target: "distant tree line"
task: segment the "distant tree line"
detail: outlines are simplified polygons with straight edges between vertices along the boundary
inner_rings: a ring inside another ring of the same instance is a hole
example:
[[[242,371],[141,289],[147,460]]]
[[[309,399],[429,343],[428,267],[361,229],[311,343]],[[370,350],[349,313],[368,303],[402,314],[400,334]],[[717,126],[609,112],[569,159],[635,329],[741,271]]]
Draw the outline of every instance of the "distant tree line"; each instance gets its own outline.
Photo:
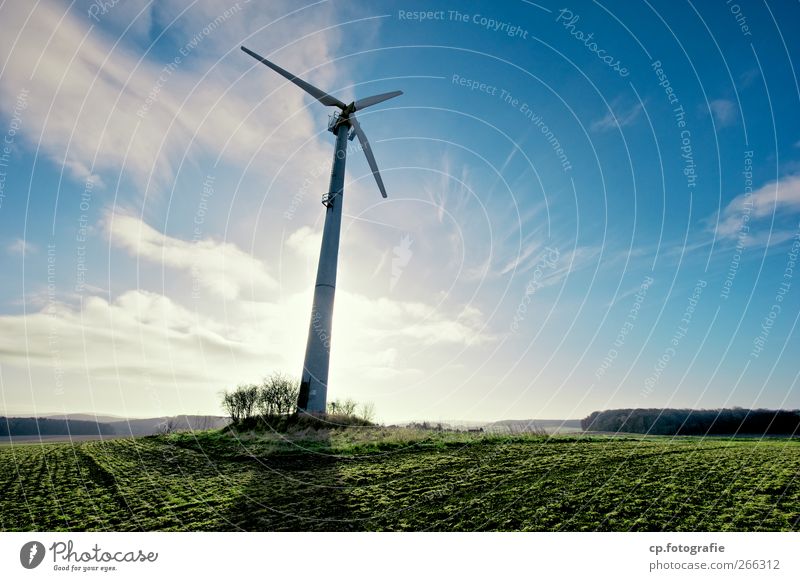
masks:
[[[60,435],[70,434],[75,435],[111,435],[115,433],[114,428],[108,424],[91,421],[64,419],[27,418],[12,418],[0,417],[0,437],[17,436]]]
[[[800,436],[800,410],[778,410],[733,408],[729,409],[695,410],[691,409],[620,409],[596,411],[580,421],[583,430],[610,432],[621,432],[644,433],[659,435],[795,435]]]

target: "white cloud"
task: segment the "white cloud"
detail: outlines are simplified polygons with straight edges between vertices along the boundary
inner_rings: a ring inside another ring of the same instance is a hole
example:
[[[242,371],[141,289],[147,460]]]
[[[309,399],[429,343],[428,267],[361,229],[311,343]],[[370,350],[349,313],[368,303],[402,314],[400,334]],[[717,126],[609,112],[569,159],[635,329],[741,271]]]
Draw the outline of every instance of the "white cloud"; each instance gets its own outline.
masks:
[[[0,362],[10,386],[37,377],[35,390],[13,389],[4,393],[11,407],[41,409],[50,405],[54,381],[69,385],[68,411],[112,411],[143,415],[192,411],[215,412],[219,390],[242,381],[253,381],[275,369],[299,373],[306,341],[311,301],[312,284],[292,293],[287,287],[268,300],[249,300],[242,290],[250,284],[274,285],[261,263],[229,243],[206,240],[193,243],[163,234],[132,215],[107,215],[104,225],[112,243],[126,249],[132,256],[184,272],[201,265],[203,279],[216,293],[228,297],[223,307],[213,300],[194,302],[196,311],[164,295],[142,290],[127,290],[113,299],[91,295],[65,300],[49,296],[26,314],[0,316]],[[445,362],[495,339],[486,329],[486,319],[478,308],[442,299],[437,306],[424,302],[371,297],[338,289],[334,314],[331,381],[337,392],[372,400],[375,381],[381,382],[383,393],[396,392],[430,375]],[[310,230],[297,235],[296,240],[314,236]]]
[[[227,299],[238,297],[245,289],[258,293],[276,288],[276,282],[262,262],[238,248],[234,243],[204,239],[190,242],[163,234],[134,216],[118,213],[106,215],[104,226],[111,243],[128,251],[131,255],[187,272],[192,275],[196,283]]]
[[[395,344],[408,340],[417,345],[430,346],[448,344],[464,346],[484,343],[491,340],[490,336],[480,331],[482,317],[476,315],[474,308],[465,310],[460,316],[452,316],[424,303],[397,301],[385,298],[373,299],[351,293],[344,293],[341,303],[337,303],[337,309],[341,304],[343,312],[348,313],[346,320],[348,326],[362,329],[359,333],[366,341],[363,345],[373,345],[375,341],[390,341]]]
[[[111,301],[95,296],[86,297],[78,307],[55,300],[33,314],[0,316],[0,359],[6,379],[17,370],[24,370],[25,377],[38,377],[34,390],[16,389],[4,393],[8,405],[18,408],[53,409],[53,387],[62,381],[69,390],[68,411],[100,411],[146,415],[195,411],[211,413],[218,409],[218,391],[242,381],[253,381],[275,369],[297,374],[302,364],[310,306],[310,291],[284,295],[276,302],[230,301],[222,319],[199,314],[162,295],[140,290],[130,290]],[[455,316],[422,304],[371,298],[339,291],[334,319],[331,383],[340,393],[374,395],[374,381],[381,381],[383,391],[407,388],[407,382],[424,374],[426,367],[419,352],[421,346],[439,365],[450,349],[460,350],[492,340],[482,329],[484,317],[472,307]]]
[[[14,242],[7,246],[7,251],[12,254],[16,254],[23,255],[35,253],[38,251],[38,247],[35,245],[25,240],[17,238]]]
[[[512,274],[521,281],[530,281],[533,276],[540,287],[554,286],[560,283],[572,274],[590,267],[596,267],[602,247],[589,245],[570,248],[567,243],[557,244],[544,242],[531,235],[523,241],[522,247],[517,254],[495,268],[493,273],[499,276],[503,276]],[[508,256],[507,252],[502,256]]]
[[[303,226],[291,234],[286,241],[286,245],[304,258],[316,260],[319,257],[322,233],[323,232],[315,230],[308,226]]]
[[[717,124],[721,127],[729,126],[735,121],[737,113],[737,108],[735,103],[729,100],[723,99],[717,99],[709,102],[709,108]]]
[[[716,231],[717,236],[721,238],[733,239],[737,238],[745,216],[749,216],[748,227],[752,230],[754,220],[763,220],[777,213],[784,212],[789,214],[800,212],[800,174],[785,176],[778,180],[770,182],[752,192],[749,196],[745,193],[739,195],[735,198],[721,211]],[[785,240],[785,236],[777,235],[773,243]],[[714,223],[713,219],[709,222]]]
[[[551,273],[547,273],[542,280],[542,286],[549,286],[557,284],[573,273],[591,267],[596,267],[602,250],[601,246],[580,246],[559,253],[555,267]]]
[[[593,122],[590,127],[592,131],[604,131],[624,127],[630,125],[637,120],[643,109],[642,103],[637,103],[627,109],[619,109],[616,105],[612,105],[611,110],[609,110],[605,116]]]
[[[247,352],[247,347],[228,337],[229,333],[225,326],[199,316],[161,295],[139,290],[125,292],[112,302],[97,296],[86,297],[80,309],[55,301],[35,313],[22,316],[8,315],[0,317],[0,353],[4,362],[9,364],[37,366],[47,364],[56,356],[64,370],[87,370],[91,372],[116,367],[122,369],[138,367],[144,372],[148,370],[156,374],[169,374],[174,367],[186,365],[181,371],[193,370],[192,375],[202,372],[197,366],[198,354],[202,353],[207,362],[223,357],[230,351]]]
[[[500,276],[519,271],[518,270],[529,262],[531,262],[531,266],[537,261],[541,259],[541,250],[543,245],[532,236],[528,236],[523,242],[522,246],[517,255],[510,259],[499,271]]]
[[[218,392],[243,380],[250,380],[279,363],[276,345],[252,345],[242,340],[235,325],[200,316],[162,295],[134,289],[111,301],[95,296],[86,297],[78,308],[56,300],[34,314],[0,316],[0,357],[5,383],[4,402],[13,408],[30,410],[105,411],[138,417],[187,412],[214,413],[218,411]]]

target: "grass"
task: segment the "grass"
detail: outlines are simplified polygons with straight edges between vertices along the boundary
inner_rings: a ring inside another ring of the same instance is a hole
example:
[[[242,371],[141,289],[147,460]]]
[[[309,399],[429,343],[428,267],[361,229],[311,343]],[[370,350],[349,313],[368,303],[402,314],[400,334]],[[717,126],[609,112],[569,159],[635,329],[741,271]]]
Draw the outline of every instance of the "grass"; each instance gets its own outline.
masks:
[[[240,433],[210,432],[71,444],[31,444],[0,447],[0,527],[4,530],[457,530],[605,531],[702,530],[800,530],[800,442],[784,440],[618,437],[556,437],[471,434],[365,427],[327,430],[307,426],[288,435],[253,431]]]

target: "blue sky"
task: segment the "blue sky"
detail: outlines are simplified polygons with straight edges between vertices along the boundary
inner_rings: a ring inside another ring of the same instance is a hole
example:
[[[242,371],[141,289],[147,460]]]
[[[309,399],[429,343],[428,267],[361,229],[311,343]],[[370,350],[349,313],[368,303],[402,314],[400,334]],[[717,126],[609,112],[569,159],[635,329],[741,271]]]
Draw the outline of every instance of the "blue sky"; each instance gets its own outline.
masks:
[[[800,16],[796,3],[398,2],[196,2],[186,6],[129,0],[113,3],[12,2],[0,7],[0,247],[0,383],[4,413],[87,411],[135,416],[218,412],[219,391],[278,369],[299,375],[305,341],[332,147],[325,108],[239,50],[242,43],[344,100],[401,88],[405,95],[361,113],[390,196],[381,199],[361,152],[351,151],[348,166],[329,396],[374,401],[381,420],[434,419],[572,418],[610,407],[800,407],[797,360],[800,290],[796,262],[800,245],[800,91],[795,64],[800,53],[791,26]]]

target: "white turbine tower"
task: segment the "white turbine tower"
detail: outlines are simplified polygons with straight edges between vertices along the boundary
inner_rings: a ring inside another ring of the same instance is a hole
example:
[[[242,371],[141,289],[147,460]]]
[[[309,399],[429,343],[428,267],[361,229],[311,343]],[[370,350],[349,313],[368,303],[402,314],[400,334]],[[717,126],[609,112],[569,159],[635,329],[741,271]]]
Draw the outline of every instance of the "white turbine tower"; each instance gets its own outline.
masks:
[[[341,110],[333,113],[327,127],[336,137],[333,160],[328,192],[321,198],[326,212],[305,356],[297,407],[299,411],[316,414],[324,413],[326,408],[333,310],[341,223],[347,141],[358,137],[382,196],[387,197],[385,188],[367,138],[356,119],[355,112],[400,95],[403,91],[395,91],[372,96],[352,102],[348,105],[285,70],[243,46],[243,51],[261,62],[301,88],[324,105],[337,107]]]

